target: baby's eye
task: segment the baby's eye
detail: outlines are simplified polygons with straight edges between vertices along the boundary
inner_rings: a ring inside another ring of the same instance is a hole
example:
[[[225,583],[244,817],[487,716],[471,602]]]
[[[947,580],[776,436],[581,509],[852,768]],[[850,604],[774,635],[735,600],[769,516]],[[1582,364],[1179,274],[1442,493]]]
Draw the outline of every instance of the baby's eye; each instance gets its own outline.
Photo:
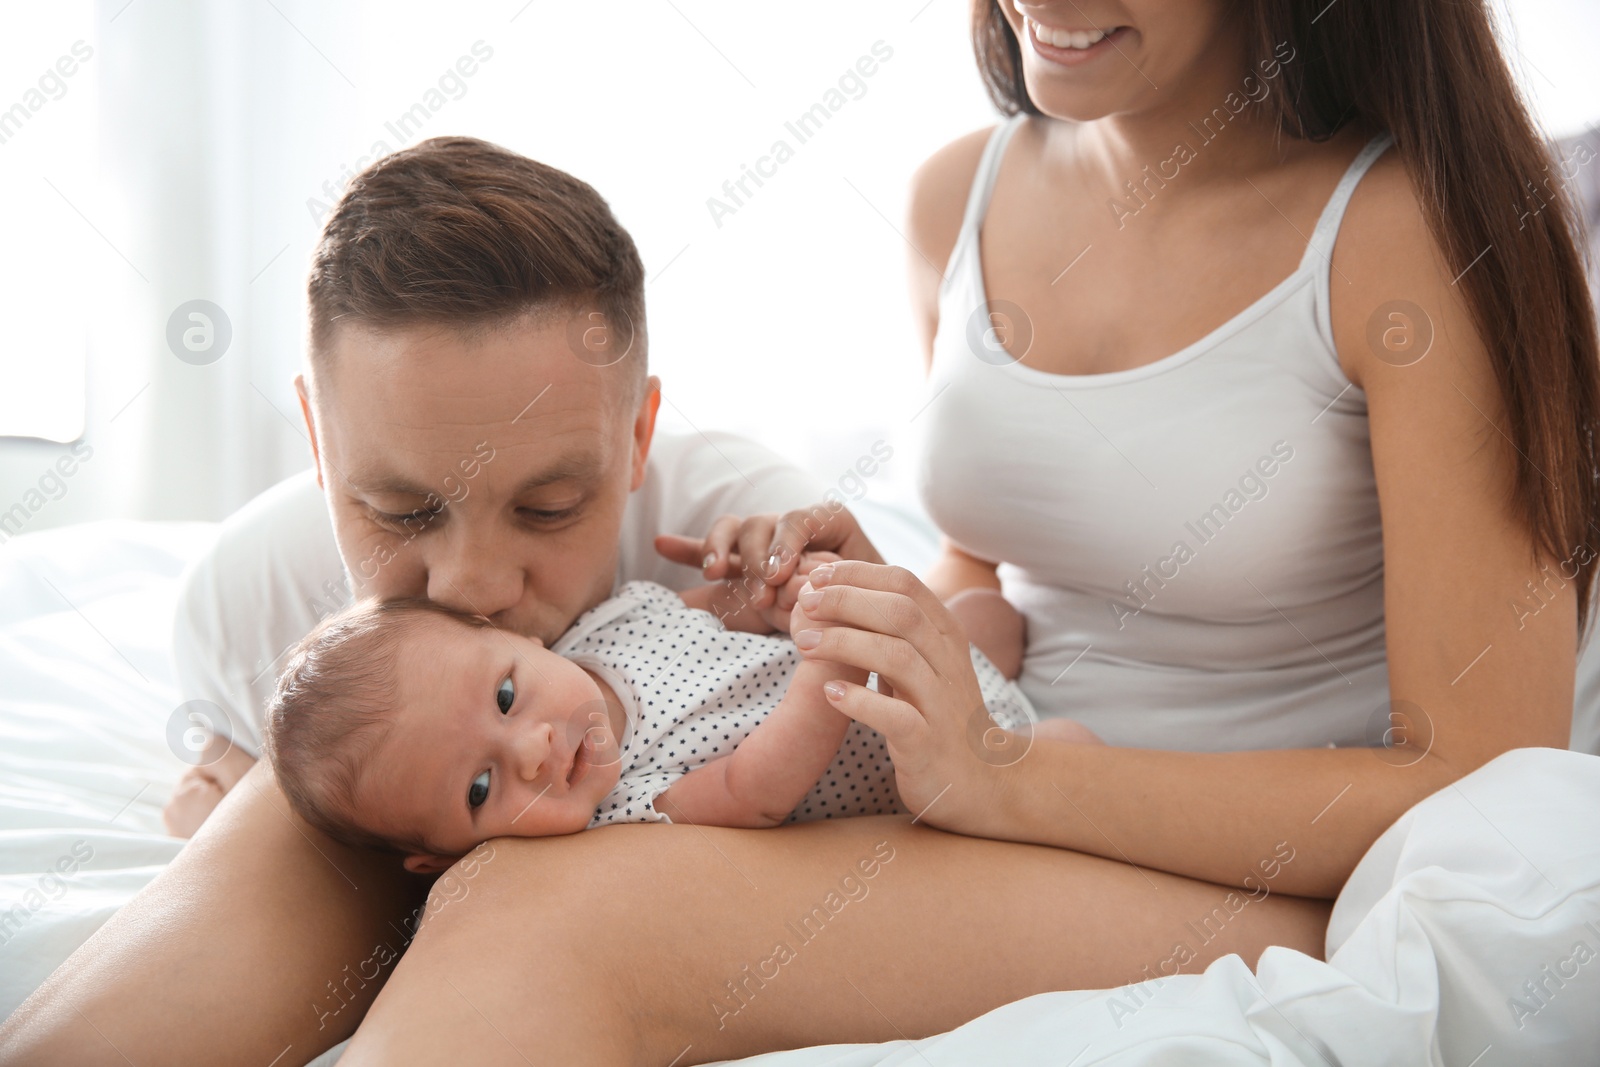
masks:
[[[468,799],[469,807],[475,809],[481,806],[487,799],[489,792],[489,782],[490,772],[486,770],[474,779],[469,789]]]
[[[502,714],[507,714],[513,705],[515,698],[515,688],[512,679],[508,676],[500,685],[497,691],[496,700]]]

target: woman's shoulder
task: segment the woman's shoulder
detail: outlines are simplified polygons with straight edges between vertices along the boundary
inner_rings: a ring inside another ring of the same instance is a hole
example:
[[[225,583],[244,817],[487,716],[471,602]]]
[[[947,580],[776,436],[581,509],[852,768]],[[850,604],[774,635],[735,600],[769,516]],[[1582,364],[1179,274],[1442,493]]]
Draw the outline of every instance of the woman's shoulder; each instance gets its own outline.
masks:
[[[912,244],[931,262],[941,264],[947,262],[959,235],[966,200],[985,147],[997,126],[987,126],[963,135],[942,147],[920,165],[913,174],[910,185],[908,217],[908,236]]]
[[[1330,268],[1340,283],[1333,289],[1330,309],[1335,340],[1346,373],[1359,387],[1375,361],[1393,362],[1387,352],[1374,351],[1369,335],[1370,319],[1398,301],[1405,304],[1419,321],[1412,325],[1431,333],[1455,325],[1459,345],[1477,333],[1447,264],[1447,258],[1430,225],[1424,199],[1400,153],[1393,146],[1378,157],[1353,192],[1333,247]]]

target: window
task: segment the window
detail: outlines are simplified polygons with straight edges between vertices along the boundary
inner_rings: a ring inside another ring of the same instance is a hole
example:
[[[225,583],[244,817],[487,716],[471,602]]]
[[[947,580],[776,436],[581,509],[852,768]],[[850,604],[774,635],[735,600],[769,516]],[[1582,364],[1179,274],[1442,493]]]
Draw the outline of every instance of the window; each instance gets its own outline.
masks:
[[[85,374],[90,300],[95,300],[91,252],[110,254],[79,203],[94,171],[95,77],[97,62],[91,3],[82,1],[9,7],[0,46],[0,175],[0,203],[7,205],[0,273],[0,435],[68,442],[84,432],[86,400]]]

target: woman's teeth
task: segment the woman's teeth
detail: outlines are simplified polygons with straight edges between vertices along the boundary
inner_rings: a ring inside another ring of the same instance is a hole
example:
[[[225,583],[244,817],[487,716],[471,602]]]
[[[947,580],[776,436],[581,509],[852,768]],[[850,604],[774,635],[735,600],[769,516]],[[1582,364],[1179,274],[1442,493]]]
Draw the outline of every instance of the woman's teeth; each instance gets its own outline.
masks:
[[[1079,50],[1087,49],[1105,38],[1111,32],[1106,30],[1080,31],[1073,31],[1051,28],[1035,22],[1030,19],[1029,23],[1036,38],[1042,42],[1060,48],[1069,48]]]

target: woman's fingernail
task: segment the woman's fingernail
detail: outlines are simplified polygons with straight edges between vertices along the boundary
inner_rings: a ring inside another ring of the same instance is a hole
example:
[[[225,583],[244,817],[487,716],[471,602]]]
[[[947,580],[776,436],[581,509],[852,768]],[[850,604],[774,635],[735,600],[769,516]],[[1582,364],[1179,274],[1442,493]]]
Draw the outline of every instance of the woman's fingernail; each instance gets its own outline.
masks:
[[[808,650],[816,647],[821,643],[822,635],[821,630],[811,629],[805,629],[793,634],[795,643],[799,648]]]
[[[706,554],[702,561],[702,569],[709,569],[716,561],[716,554],[713,552]]]
[[[798,594],[797,599],[802,608],[809,611],[815,608],[821,603],[823,594],[819,591],[808,586]]]
[[[825,683],[823,688],[826,694],[833,700],[842,700],[846,695],[846,689],[843,683],[835,680]]]
[[[763,571],[763,575],[769,578],[776,575],[780,566],[780,559],[778,554],[774,552],[765,560]]]
[[[825,563],[817,566],[806,576],[813,586],[827,585],[833,576],[833,565]]]

